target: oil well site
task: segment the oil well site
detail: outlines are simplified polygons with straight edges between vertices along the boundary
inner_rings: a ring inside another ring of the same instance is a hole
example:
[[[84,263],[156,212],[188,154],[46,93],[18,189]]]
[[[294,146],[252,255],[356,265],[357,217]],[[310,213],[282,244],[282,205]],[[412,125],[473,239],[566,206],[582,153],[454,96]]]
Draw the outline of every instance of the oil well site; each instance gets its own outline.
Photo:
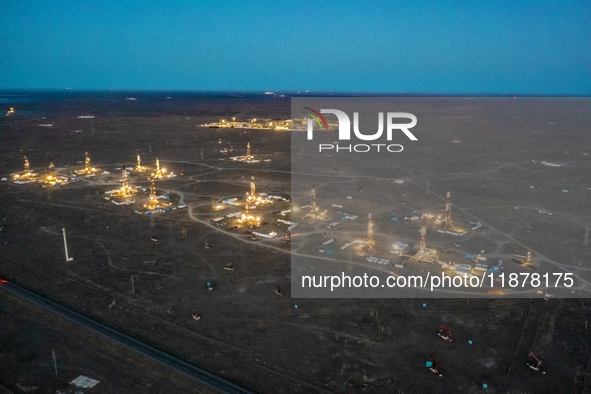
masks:
[[[0,111],[0,392],[114,393],[139,388],[146,393],[207,393],[220,391],[57,314],[1,288],[16,286],[231,383],[247,392],[300,393],[500,393],[591,392],[591,306],[590,299],[591,157],[589,153],[589,100],[584,98],[476,97],[396,98],[417,116],[418,144],[405,144],[404,151],[375,159],[292,146],[292,133],[304,133],[305,123],[292,117],[289,97],[278,94],[219,94],[114,92],[110,93],[37,93],[3,96]],[[402,298],[386,288],[337,297],[326,292],[305,294],[294,288],[292,259],[348,276],[366,272],[383,280],[408,275],[490,278],[495,285],[470,293],[417,291]],[[498,287],[498,276],[571,272],[574,286]],[[81,375],[88,385],[75,384]]]

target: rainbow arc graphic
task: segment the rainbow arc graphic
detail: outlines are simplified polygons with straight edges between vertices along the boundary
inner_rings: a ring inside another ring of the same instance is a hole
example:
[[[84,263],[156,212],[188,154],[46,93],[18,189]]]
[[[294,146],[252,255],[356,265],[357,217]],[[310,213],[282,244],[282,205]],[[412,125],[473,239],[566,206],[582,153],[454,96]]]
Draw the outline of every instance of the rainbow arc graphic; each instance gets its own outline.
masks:
[[[324,129],[328,132],[328,125],[324,117],[317,111],[311,108],[307,107],[303,107],[303,108],[308,111],[304,111],[305,114],[314,120],[315,120],[318,125],[319,125],[320,129]]]

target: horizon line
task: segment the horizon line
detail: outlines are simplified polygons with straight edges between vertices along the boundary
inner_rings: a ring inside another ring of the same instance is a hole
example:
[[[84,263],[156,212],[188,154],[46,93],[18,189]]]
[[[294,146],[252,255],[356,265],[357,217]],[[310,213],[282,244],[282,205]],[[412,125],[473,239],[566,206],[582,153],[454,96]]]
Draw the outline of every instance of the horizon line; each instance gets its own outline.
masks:
[[[545,93],[541,92],[533,93],[489,92],[456,92],[452,93],[448,92],[388,92],[366,91],[337,91],[319,90],[315,91],[305,90],[268,90],[260,89],[256,90],[248,89],[227,90],[205,89],[200,90],[196,89],[138,89],[116,88],[6,88],[0,88],[0,92],[31,92],[70,93],[98,92],[105,93],[154,93],[163,92],[172,93],[174,92],[188,94],[192,93],[211,94],[250,94],[274,97],[282,95],[286,98],[292,97],[319,96],[357,96],[361,95],[407,97],[417,96],[428,97],[591,97],[591,93],[587,94],[561,93]]]

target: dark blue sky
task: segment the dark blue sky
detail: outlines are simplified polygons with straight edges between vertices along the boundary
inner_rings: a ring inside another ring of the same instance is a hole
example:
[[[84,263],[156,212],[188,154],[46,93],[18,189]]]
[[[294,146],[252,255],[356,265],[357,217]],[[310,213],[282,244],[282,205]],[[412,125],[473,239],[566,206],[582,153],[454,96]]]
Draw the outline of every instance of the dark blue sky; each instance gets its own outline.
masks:
[[[591,1],[483,1],[366,1],[362,6],[343,1],[179,1],[173,6],[164,1],[82,1],[12,1],[2,3],[0,14],[0,88],[147,89],[214,90],[282,90],[459,93],[591,94]]]

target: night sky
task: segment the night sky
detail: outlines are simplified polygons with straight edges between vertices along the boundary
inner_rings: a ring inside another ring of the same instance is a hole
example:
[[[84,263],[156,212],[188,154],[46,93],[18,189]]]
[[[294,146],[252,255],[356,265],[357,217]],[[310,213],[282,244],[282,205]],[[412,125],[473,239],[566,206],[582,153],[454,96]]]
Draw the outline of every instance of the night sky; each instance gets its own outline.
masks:
[[[172,6],[169,1],[11,1],[2,3],[0,11],[0,89],[56,89],[251,90],[420,93],[471,94],[591,94],[591,1],[374,1],[360,2],[324,1],[178,1]]]

